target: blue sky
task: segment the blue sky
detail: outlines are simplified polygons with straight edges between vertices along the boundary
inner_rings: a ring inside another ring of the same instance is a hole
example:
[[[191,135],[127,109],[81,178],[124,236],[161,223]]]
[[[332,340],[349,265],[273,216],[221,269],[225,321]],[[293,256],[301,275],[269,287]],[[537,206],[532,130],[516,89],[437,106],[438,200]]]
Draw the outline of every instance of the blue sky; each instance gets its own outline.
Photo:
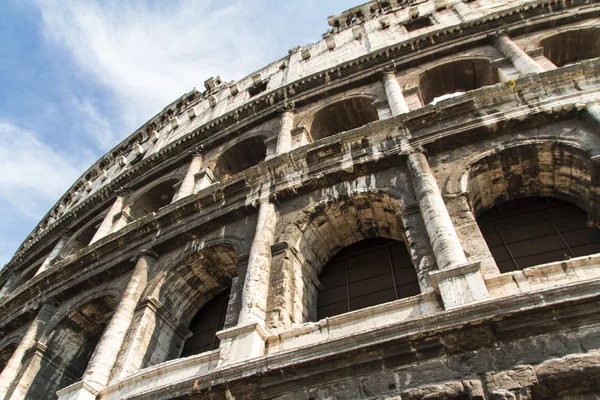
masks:
[[[194,87],[202,88],[205,79],[218,74],[225,80],[238,79],[287,54],[288,49],[317,41],[328,28],[326,17],[361,3],[353,0],[232,0],[227,2],[206,0],[160,1],[156,0],[122,1],[114,0],[90,1],[0,0],[0,267],[8,262],[20,244],[43,216],[78,177],[97,159],[176,98]]]

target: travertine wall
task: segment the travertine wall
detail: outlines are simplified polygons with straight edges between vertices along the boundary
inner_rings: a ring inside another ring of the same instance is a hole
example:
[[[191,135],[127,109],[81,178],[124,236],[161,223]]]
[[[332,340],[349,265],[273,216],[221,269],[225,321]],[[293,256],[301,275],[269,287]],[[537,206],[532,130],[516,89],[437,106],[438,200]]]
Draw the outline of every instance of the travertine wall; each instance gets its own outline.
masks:
[[[291,50],[289,56],[236,83],[210,78],[203,93],[192,92],[177,100],[93,166],[53,208],[0,275],[0,399],[51,398],[70,399],[233,398],[328,399],[514,399],[591,398],[600,395],[599,335],[596,314],[600,284],[600,256],[594,254],[501,274],[477,225],[476,217],[495,204],[524,196],[556,197],[574,203],[587,213],[589,226],[598,226],[600,58],[588,51],[576,63],[556,68],[538,45],[556,33],[586,30],[599,24],[600,6],[596,1],[424,1],[413,4],[395,1],[367,3],[328,19],[332,28],[318,44]],[[369,238],[389,238],[405,242],[417,275],[421,294],[317,321],[316,306],[321,268],[342,248]],[[210,299],[231,286],[231,293],[219,349],[179,359],[193,317]],[[320,138],[316,131],[324,126],[352,128]],[[427,106],[422,100],[453,92],[460,94]],[[429,25],[413,31],[414,23]]]

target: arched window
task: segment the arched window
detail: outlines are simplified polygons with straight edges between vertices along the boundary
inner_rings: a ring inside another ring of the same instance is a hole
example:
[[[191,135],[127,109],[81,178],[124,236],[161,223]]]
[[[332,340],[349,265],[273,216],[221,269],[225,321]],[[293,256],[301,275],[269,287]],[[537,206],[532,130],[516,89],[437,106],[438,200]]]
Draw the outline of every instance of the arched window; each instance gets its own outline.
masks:
[[[363,97],[357,97],[344,100],[329,105],[317,112],[310,126],[310,135],[314,141],[362,126],[379,119],[377,111],[373,105],[371,99]]]
[[[491,65],[488,59],[467,59],[442,64],[425,71],[420,77],[419,90],[420,96],[423,104],[427,105],[442,96],[448,96],[458,93],[462,93],[482,87],[499,83],[497,67]]]
[[[536,265],[600,252],[600,229],[587,227],[587,216],[585,212],[573,204],[552,198],[538,197],[531,197],[507,202],[497,205],[481,214],[477,220],[482,233],[499,268],[502,273],[525,268]]]
[[[133,204],[130,206],[129,213],[131,217],[135,220],[157,211],[161,208],[170,204],[176,192],[174,186],[177,182],[174,178],[158,184],[148,190],[135,200]]]
[[[266,146],[263,137],[252,137],[237,144],[224,152],[220,157],[215,166],[213,173],[216,179],[219,180],[234,175],[263,161],[266,156]]]
[[[388,239],[366,239],[345,248],[335,255],[323,268],[319,276],[322,287],[318,294],[317,301],[317,317],[320,319],[399,299],[416,295],[420,293],[416,272],[404,242]]]
[[[219,340],[215,334],[223,328],[225,321],[230,292],[229,288],[220,293],[204,305],[191,321],[189,328],[193,335],[187,339],[182,351],[181,357],[185,357],[217,349],[219,346]]]
[[[540,45],[543,49],[543,55],[558,67],[588,59],[600,57],[600,28],[593,27],[585,29],[562,32],[547,38],[541,41]]]

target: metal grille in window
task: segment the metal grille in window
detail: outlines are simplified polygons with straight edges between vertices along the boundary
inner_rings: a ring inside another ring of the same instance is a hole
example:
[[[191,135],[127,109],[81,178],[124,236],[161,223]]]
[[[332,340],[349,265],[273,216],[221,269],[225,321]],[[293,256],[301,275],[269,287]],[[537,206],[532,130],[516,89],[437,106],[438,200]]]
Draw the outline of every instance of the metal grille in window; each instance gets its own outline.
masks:
[[[190,331],[194,334],[185,343],[181,356],[184,357],[216,349],[219,347],[219,340],[216,336],[216,333],[223,328],[225,320],[230,293],[230,289],[226,289],[205,304],[199,312],[194,317],[189,327]]]
[[[574,205],[557,199],[536,197],[516,200],[500,204],[485,212],[478,219],[478,224],[494,258],[501,272],[507,272],[536,265],[600,252],[600,229],[587,227],[587,216],[585,212]]]
[[[410,256],[403,242],[386,239],[370,239],[358,242],[342,250],[325,265],[319,277],[323,289],[318,292],[317,309],[318,320],[324,318],[407,297],[416,295],[420,293],[415,269],[412,264]]]

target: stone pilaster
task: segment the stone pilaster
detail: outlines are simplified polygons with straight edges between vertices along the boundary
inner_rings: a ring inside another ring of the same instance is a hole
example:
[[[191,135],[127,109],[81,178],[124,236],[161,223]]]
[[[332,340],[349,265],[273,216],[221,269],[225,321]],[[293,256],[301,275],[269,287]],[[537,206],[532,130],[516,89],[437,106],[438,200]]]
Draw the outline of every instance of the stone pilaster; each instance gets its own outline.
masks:
[[[281,330],[289,328],[293,324],[300,324],[308,320],[315,320],[317,288],[320,284],[317,276],[306,264],[301,254],[287,242],[279,242],[271,247],[272,258],[271,291],[269,297],[267,324],[268,330]]]
[[[277,142],[276,153],[277,156],[288,152],[291,150],[292,140],[291,132],[293,128],[294,118],[294,113],[293,106],[290,106],[283,108],[281,114],[280,125]]]
[[[546,70],[535,61],[506,35],[500,35],[494,40],[494,45],[503,55],[509,59],[520,73],[524,75],[534,73],[540,73]]]
[[[394,71],[384,71],[382,79],[384,85],[386,94],[392,115],[393,116],[401,115],[410,111],[398,82]]]
[[[26,352],[25,358],[19,378],[17,383],[12,391],[10,398],[12,400],[19,400],[35,398],[46,398],[45,393],[35,392],[34,383],[43,387],[45,382],[47,388],[55,388],[60,381],[57,376],[47,375],[40,372],[50,366],[60,372],[60,376],[68,376],[72,378],[78,375],[78,371],[61,359],[60,355],[47,348],[43,343],[36,342],[33,347]]]
[[[97,391],[106,386],[128,331],[133,321],[134,313],[141,295],[146,287],[149,267],[157,257],[152,251],[144,251],[137,258],[135,267],[123,294],[95,350],[82,380]],[[85,398],[91,394],[82,392],[73,398],[73,393],[69,393],[69,399],[76,399]]]
[[[36,276],[49,268],[54,260],[59,256],[62,250],[67,243],[69,239],[69,235],[63,235],[56,244],[51,252],[48,256],[44,261],[36,273]]]
[[[29,351],[35,346],[38,340],[45,331],[54,314],[56,308],[54,304],[50,303],[45,303],[41,308],[37,315],[28,328],[16,349],[0,374],[0,399],[10,399],[10,389],[19,383],[17,380],[21,374],[22,370],[26,364],[25,360]]]
[[[457,193],[446,199],[446,205],[454,225],[455,229],[462,244],[464,252],[469,255],[467,260],[480,262],[482,271],[486,277],[492,277],[500,274],[497,265],[481,232],[479,226],[468,202],[466,193]]]
[[[267,302],[271,269],[271,246],[274,240],[274,232],[276,221],[276,211],[274,205],[264,198],[259,207],[257,224],[254,238],[251,246],[245,280],[243,288],[240,313],[237,326],[220,332],[217,335],[221,341],[221,363],[232,363],[264,354],[265,347],[266,333],[264,328],[266,317]]]
[[[212,185],[215,181],[215,179],[212,173],[209,168],[205,168],[198,172],[195,176],[196,187],[194,191],[195,192],[197,192],[203,189]]]
[[[468,264],[461,244],[436,181],[435,176],[431,170],[426,156],[420,152],[414,152],[408,156],[408,164],[413,180],[414,189],[425,226],[434,254],[439,271],[430,273],[434,286],[440,294],[446,308],[450,308],[485,299],[488,295],[481,271],[480,263]]]
[[[203,155],[199,152],[194,152],[191,156],[192,158],[189,166],[185,176],[181,183],[179,189],[172,200],[172,203],[177,202],[177,201],[194,193],[196,184],[196,176],[199,172],[202,166],[203,160]]]
[[[123,211],[124,200],[126,193],[125,191],[120,191],[117,195],[115,201],[109,210],[103,221],[90,242],[92,244],[109,234],[113,226],[115,217]]]
[[[152,358],[160,362],[179,355],[174,353],[177,344],[180,348],[187,339],[192,336],[192,332],[184,326],[155,298],[149,297],[141,301],[135,312],[134,321],[126,342],[118,358],[118,364],[111,381],[118,381],[138,371],[144,367],[144,362],[147,356],[148,349],[152,349]]]

